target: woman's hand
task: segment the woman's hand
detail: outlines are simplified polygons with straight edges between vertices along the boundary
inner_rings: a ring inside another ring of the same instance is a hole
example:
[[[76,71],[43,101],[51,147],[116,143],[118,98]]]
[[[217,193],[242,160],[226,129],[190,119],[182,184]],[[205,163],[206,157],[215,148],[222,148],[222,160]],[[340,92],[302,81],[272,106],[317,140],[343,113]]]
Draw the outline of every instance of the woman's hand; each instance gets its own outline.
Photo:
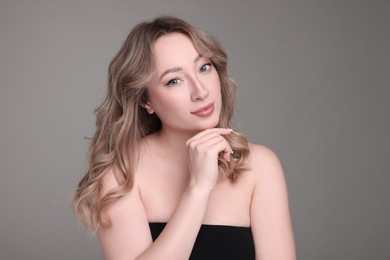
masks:
[[[189,157],[190,180],[189,184],[193,189],[194,187],[211,191],[214,187],[218,179],[218,156],[222,155],[226,161],[230,161],[231,152],[232,150],[229,144],[223,136],[231,133],[233,129],[219,128],[213,128],[202,131],[191,138],[185,143],[188,149]]]

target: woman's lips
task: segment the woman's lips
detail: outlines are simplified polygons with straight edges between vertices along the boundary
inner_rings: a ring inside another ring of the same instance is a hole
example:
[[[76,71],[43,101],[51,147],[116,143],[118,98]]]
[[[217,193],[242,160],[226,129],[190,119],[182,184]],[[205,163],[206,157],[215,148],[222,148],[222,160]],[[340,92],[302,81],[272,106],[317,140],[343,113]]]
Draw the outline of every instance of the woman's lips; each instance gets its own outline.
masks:
[[[214,103],[212,103],[210,104],[205,106],[195,111],[194,111],[190,113],[200,117],[206,117],[213,113],[214,109]]]

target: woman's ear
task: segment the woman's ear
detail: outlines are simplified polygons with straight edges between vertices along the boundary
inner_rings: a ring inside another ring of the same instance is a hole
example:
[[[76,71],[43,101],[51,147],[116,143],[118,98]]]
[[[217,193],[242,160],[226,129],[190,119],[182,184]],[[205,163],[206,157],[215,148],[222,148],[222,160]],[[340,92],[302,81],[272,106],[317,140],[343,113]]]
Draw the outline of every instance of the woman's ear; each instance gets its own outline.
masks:
[[[145,102],[145,103],[141,105],[141,106],[145,108],[148,113],[149,114],[153,114],[154,112],[154,110],[151,105],[150,102]]]
[[[144,88],[143,87],[142,92],[143,90],[140,102],[140,105],[146,110],[148,114],[153,114],[154,112],[154,110],[148,99],[148,93],[146,88]]]

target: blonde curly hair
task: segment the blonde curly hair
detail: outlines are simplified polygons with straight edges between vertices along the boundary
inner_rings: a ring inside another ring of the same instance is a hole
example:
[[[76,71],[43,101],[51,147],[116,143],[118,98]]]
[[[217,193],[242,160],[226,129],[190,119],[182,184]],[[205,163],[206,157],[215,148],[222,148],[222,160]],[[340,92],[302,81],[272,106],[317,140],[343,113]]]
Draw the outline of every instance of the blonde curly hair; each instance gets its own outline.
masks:
[[[221,84],[222,106],[218,127],[228,128],[232,117],[237,85],[227,76],[227,56],[222,47],[215,38],[196,28],[184,21],[174,17],[165,16],[157,18],[150,22],[143,22],[135,26],[110,64],[108,72],[108,91],[104,101],[95,111],[96,119],[96,132],[91,141],[89,166],[87,171],[79,183],[73,199],[73,207],[77,217],[84,227],[95,233],[100,226],[108,227],[112,224],[107,212],[108,206],[126,194],[133,187],[133,173],[137,164],[139,143],[142,138],[157,131],[161,128],[161,120],[154,114],[150,115],[142,105],[147,99],[147,86],[151,79],[154,70],[153,45],[160,36],[175,32],[182,33],[190,38],[201,55],[210,59],[218,72]],[[234,132],[226,138],[233,150],[233,158],[230,162],[220,159],[218,168],[234,181],[246,169],[245,161],[249,153],[248,141],[244,135]],[[103,196],[101,194],[102,180],[107,169],[115,169],[114,173],[119,185],[114,189]]]

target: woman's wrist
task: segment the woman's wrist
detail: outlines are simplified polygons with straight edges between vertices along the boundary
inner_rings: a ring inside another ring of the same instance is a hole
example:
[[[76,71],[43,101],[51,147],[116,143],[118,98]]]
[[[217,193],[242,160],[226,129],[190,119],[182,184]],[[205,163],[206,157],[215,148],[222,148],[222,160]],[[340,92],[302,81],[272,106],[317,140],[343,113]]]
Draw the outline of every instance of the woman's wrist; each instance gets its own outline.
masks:
[[[191,184],[191,182],[187,188],[187,194],[195,197],[208,199],[208,198],[211,193],[213,189],[213,187],[207,185]]]

